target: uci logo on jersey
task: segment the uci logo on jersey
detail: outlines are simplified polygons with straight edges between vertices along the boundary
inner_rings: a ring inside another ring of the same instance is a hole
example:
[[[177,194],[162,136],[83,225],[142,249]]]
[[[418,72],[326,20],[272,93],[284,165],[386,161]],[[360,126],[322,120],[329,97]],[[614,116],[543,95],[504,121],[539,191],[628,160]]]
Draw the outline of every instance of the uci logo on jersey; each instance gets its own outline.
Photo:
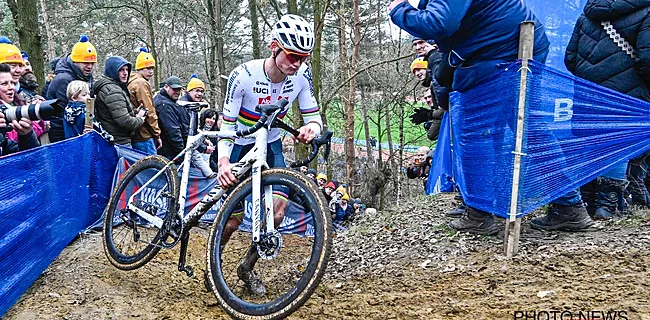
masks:
[[[253,87],[253,92],[259,94],[269,94],[269,92],[268,88],[262,87]]]

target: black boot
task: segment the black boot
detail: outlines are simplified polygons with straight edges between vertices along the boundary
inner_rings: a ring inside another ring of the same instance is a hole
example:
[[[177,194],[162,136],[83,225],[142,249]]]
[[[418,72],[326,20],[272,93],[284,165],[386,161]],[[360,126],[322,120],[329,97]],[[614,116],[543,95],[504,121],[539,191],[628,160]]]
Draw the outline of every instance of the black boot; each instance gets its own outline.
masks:
[[[642,158],[637,158],[630,161],[628,165],[628,173],[627,177],[629,181],[629,185],[627,186],[627,190],[631,195],[631,203],[637,205],[646,206],[650,205],[650,194],[645,184],[646,178],[648,175],[648,169],[645,163]]]
[[[449,226],[454,229],[460,231],[483,235],[496,235],[499,231],[499,227],[494,222],[493,216],[489,213],[469,207],[467,207],[463,216],[450,222]]]
[[[595,210],[595,201],[598,194],[598,181],[599,180],[595,179],[580,187],[580,191],[582,200],[585,203],[588,214],[593,217]]]
[[[619,199],[628,183],[628,181],[624,179],[618,179],[602,177],[598,179],[598,192],[595,204],[595,208],[594,219],[605,220],[611,219],[618,213]]]
[[[461,201],[459,205],[455,208],[445,213],[445,216],[457,218],[462,216],[465,212],[467,208],[465,204]]]
[[[580,231],[581,230],[587,229],[595,223],[588,214],[583,202],[581,200],[579,203],[569,206],[554,204],[550,204],[548,208],[547,213],[544,217],[538,218],[531,220],[530,224],[532,228],[546,230]]]

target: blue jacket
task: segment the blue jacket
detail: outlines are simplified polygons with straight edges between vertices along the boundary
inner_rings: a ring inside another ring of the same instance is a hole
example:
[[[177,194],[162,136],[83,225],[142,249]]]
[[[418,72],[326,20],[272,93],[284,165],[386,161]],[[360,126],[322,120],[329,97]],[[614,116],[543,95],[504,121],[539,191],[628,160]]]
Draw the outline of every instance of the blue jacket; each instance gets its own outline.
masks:
[[[549,48],[549,42],[545,33],[545,29],[529,8],[524,5],[521,0],[420,0],[418,8],[414,8],[407,1],[396,6],[390,13],[391,19],[398,27],[417,37],[435,41],[443,53],[450,53],[452,50],[469,65],[474,61],[509,59],[514,61],[517,57],[519,40],[519,26],[522,21],[531,20],[535,21],[535,32],[534,55],[540,54]]]
[[[82,72],[72,61],[69,56],[64,59],[60,59],[56,65],[55,76],[50,84],[49,84],[46,95],[46,99],[59,99],[53,119],[51,121],[51,127],[49,132],[50,140],[53,142],[59,141],[64,139],[63,121],[62,120],[64,110],[68,103],[67,92],[67,86],[71,81],[78,80],[88,82],[92,93],[92,87],[93,79],[92,74],[86,77]]]
[[[572,74],[590,81],[643,100],[650,101],[650,96],[648,88],[650,81],[650,2],[640,0],[618,1],[604,0],[590,0],[585,4],[584,12],[577,20],[573,33],[566,50],[565,59],[565,65]],[[624,39],[630,43],[635,49],[636,59],[633,59],[614,43],[600,24],[603,21],[609,21]]]

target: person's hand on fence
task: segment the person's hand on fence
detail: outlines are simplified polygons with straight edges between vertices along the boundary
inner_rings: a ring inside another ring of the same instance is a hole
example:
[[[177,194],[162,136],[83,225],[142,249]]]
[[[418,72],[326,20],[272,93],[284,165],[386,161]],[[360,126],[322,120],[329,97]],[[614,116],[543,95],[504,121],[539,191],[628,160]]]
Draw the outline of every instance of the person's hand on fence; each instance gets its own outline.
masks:
[[[425,122],[429,120],[431,120],[432,114],[432,110],[428,108],[424,108],[420,107],[422,108],[416,108],[414,112],[410,117],[412,123],[417,125]]]

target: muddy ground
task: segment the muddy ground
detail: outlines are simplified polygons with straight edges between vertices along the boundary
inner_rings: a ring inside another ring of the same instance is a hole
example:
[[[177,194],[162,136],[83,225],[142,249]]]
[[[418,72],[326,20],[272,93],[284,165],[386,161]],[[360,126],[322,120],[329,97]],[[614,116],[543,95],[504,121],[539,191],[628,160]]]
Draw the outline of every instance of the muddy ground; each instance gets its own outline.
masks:
[[[523,225],[520,252],[513,260],[503,257],[501,237],[484,237],[454,232],[445,226],[448,221],[442,213],[453,206],[450,194],[437,197],[419,198],[373,216],[363,216],[346,232],[337,235],[329,267],[323,281],[311,299],[290,318],[295,319],[513,319],[527,311],[530,319],[577,319],[590,313],[590,319],[601,319],[609,313],[610,319],[650,319],[650,210],[637,210],[622,219],[602,224],[591,232],[571,233],[534,231]],[[212,295],[204,289],[202,272],[207,231],[198,229],[193,235],[188,260],[198,274],[191,278],[176,271],[178,248],[162,252],[143,268],[128,272],[118,270],[109,264],[102,249],[101,233],[85,235],[70,244],[2,319],[228,319]]]

